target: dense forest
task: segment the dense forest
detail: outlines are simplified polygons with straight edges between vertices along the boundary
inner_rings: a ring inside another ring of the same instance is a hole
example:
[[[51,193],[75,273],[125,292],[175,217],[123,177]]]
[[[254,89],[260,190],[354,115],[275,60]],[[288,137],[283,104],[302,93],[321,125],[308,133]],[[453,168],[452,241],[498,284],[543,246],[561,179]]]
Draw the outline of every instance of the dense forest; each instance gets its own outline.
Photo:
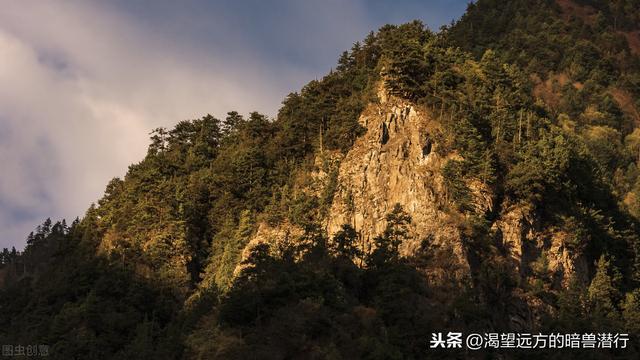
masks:
[[[147,156],[129,168],[125,178],[109,181],[103,197],[75,222],[47,220],[28,236],[24,251],[4,249],[0,258],[0,344],[48,344],[51,359],[345,359],[495,358],[500,352],[508,358],[636,358],[640,357],[640,24],[640,0],[477,0],[460,20],[435,32],[416,21],[401,25],[386,25],[345,51],[329,74],[285,98],[275,119],[255,112],[244,116],[231,110],[223,120],[209,115],[151,131]],[[386,214],[384,230],[366,247],[361,246],[358,230],[348,223],[330,235],[325,226],[338,185],[335,167],[327,153],[340,160],[367,130],[358,119],[369,103],[379,103],[380,84],[391,95],[425,110],[442,127],[435,152],[459,155],[448,159],[441,168],[450,201],[447,210],[459,218],[466,252],[472,260],[468,278],[454,277],[458,265],[451,250],[424,238],[419,249],[409,255],[399,249],[411,236],[412,211],[398,203]],[[585,272],[559,285],[549,271],[547,254],[540,254],[523,276],[510,268],[500,247],[494,224],[511,208],[527,209],[541,229],[560,229],[568,235],[563,247],[585,259]],[[610,332],[631,334],[628,348],[613,350],[522,350],[469,352],[465,349],[428,349],[432,332],[517,332],[569,333]],[[546,308],[527,329],[515,328],[508,314],[521,298]],[[274,244],[254,241],[260,227],[285,225],[302,230],[292,241]],[[474,206],[473,182],[490,189],[494,206],[487,210]],[[328,182],[318,191],[307,191],[312,172],[327,172]]]

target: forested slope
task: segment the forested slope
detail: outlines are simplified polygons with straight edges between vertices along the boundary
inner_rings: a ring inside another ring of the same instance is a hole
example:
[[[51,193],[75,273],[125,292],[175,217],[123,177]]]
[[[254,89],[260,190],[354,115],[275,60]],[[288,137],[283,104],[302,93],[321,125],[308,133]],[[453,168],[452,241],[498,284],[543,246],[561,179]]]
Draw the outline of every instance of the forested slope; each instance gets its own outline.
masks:
[[[418,21],[398,26],[386,25],[342,54],[334,71],[285,98],[275,120],[254,112],[245,117],[232,111],[222,120],[209,115],[152,132],[147,157],[130,167],[124,178],[110,181],[103,197],[73,224],[46,222],[30,237],[23,253],[3,252],[0,324],[0,343],[49,344],[52,359],[253,358],[424,358],[432,331],[625,332],[632,334],[631,348],[617,351],[550,352],[549,357],[611,358],[612,353],[629,358],[638,355],[640,308],[640,186],[639,157],[640,59],[636,43],[639,2],[480,0],[457,22],[435,34]],[[430,354],[443,358],[488,355],[448,350]],[[534,358],[542,353],[510,351],[508,357]]]

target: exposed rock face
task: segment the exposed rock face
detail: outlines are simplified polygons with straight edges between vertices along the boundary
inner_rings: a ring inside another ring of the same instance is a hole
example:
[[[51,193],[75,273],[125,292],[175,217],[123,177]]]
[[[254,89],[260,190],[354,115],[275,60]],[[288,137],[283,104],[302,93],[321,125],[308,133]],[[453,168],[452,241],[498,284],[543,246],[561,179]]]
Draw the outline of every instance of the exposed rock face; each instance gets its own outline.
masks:
[[[497,234],[499,242],[504,254],[508,259],[515,270],[523,277],[526,265],[523,261],[523,253],[528,252],[526,248],[527,244],[535,241],[534,237],[532,219],[528,216],[528,211],[520,207],[516,207],[505,212],[501,218],[493,224],[493,229]]]
[[[276,227],[272,227],[265,223],[260,224],[255,234],[247,245],[242,255],[243,260],[247,258],[249,254],[249,250],[259,244],[265,243],[274,246],[274,251],[280,246],[287,245],[299,240],[304,233],[304,230],[298,226],[294,225],[288,221]]]
[[[447,153],[439,147],[444,135],[439,123],[432,118],[428,112],[405,100],[400,99],[383,92],[378,97],[380,102],[369,104],[358,120],[368,131],[357,139],[350,151],[344,156],[337,152],[324,152],[316,158],[316,170],[310,174],[301,189],[317,195],[323,192],[330,182],[329,169],[337,169],[336,190],[325,220],[326,229],[330,238],[345,224],[350,224],[359,232],[362,248],[366,254],[372,250],[374,238],[383,233],[386,226],[386,216],[398,202],[411,217],[410,240],[400,246],[401,255],[412,255],[419,249],[423,240],[427,240],[438,249],[452,252],[451,265],[446,268],[456,273],[455,278],[460,279],[472,274],[476,265],[466,245],[465,236],[470,215],[459,212],[448,197],[442,170],[448,160],[461,160],[456,152]],[[584,256],[570,246],[572,235],[563,229],[542,227],[531,208],[525,205],[503,204],[503,209],[490,227],[499,255],[506,259],[512,270],[512,278],[524,283],[542,279],[547,290],[559,289],[566,286],[569,278],[574,274],[586,284],[588,277],[588,267]],[[246,249],[243,258],[248,255],[248,250],[259,243],[270,243],[275,251],[283,244],[302,241],[304,230],[298,226],[286,221],[274,227],[262,223]],[[518,296],[521,308],[514,307],[512,317],[513,327],[525,329],[548,308],[522,290]],[[491,188],[476,179],[466,182],[472,196],[473,213],[477,215],[487,214],[494,209],[494,194]],[[437,280],[442,269],[427,269],[426,275]]]
[[[572,276],[576,277],[581,284],[588,284],[589,279],[588,264],[584,254],[570,250],[567,245],[567,240],[571,235],[563,231],[558,231],[551,234],[550,240],[537,245],[546,251],[549,263],[549,270],[552,274],[553,284],[557,289],[567,287]]]
[[[493,229],[496,233],[504,254],[509,260],[518,276],[523,280],[530,276],[540,276],[543,271],[550,278],[552,286],[557,289],[567,286],[570,278],[575,275],[579,281],[586,283],[588,279],[588,268],[585,257],[579,252],[570,250],[568,243],[572,235],[560,229],[545,229],[540,226],[528,207],[522,206],[510,206],[505,210],[500,218],[493,225]]]
[[[359,138],[340,164],[336,191],[327,221],[327,229],[330,237],[341,229],[342,224],[350,224],[360,233],[364,251],[370,251],[374,237],[382,233],[386,226],[385,217],[397,202],[412,216],[412,240],[400,246],[403,255],[413,254],[419,247],[423,239],[429,238],[433,244],[444,245],[451,248],[459,261],[468,271],[472,271],[464,244],[461,226],[465,221],[465,216],[454,210],[448,198],[441,169],[448,160],[460,158],[454,153],[443,155],[438,149],[441,130],[438,122],[432,119],[427,112],[404,100],[382,93],[379,104],[370,104],[358,120],[367,130],[366,134]],[[493,224],[492,229],[502,253],[513,267],[513,277],[526,281],[544,271],[552,287],[556,289],[566,286],[569,278],[574,274],[580,279],[586,281],[588,270],[583,256],[567,246],[568,233],[557,229],[546,229],[537,222],[536,217],[527,206],[507,206]],[[476,214],[483,214],[493,210],[493,191],[479,181],[471,181],[467,184],[473,197],[472,203]]]
[[[451,245],[459,259],[466,263],[466,258],[455,216],[447,212],[448,204],[444,181],[440,170],[448,158],[440,156],[436,150],[438,146],[436,139],[440,131],[438,123],[430,119],[427,113],[407,102],[385,94],[379,104],[370,104],[358,120],[367,130],[366,134],[359,138],[340,164],[337,189],[327,221],[327,229],[330,236],[339,230],[343,224],[351,224],[361,235],[365,251],[370,249],[373,238],[383,232],[386,226],[385,217],[398,202],[412,217],[411,233],[414,240],[401,246],[401,252],[406,255],[412,253],[419,247],[422,240],[429,237],[433,243]]]

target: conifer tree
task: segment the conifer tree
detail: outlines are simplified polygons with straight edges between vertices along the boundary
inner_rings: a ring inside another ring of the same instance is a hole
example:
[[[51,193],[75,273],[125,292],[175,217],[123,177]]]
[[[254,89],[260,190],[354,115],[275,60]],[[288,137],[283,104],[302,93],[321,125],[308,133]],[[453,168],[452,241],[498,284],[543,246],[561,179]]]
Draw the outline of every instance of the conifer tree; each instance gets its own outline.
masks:
[[[624,324],[626,329],[630,333],[636,334],[640,334],[640,289],[636,289],[628,293],[627,293],[622,306]]]
[[[403,242],[409,238],[409,226],[412,220],[410,215],[407,214],[399,203],[395,203],[393,210],[386,216],[387,225],[383,233],[374,239],[375,250],[368,256],[367,263],[370,266],[379,266],[389,262],[397,261],[399,258],[399,247]]]
[[[594,315],[614,319],[618,317],[617,305],[620,295],[618,288],[621,276],[617,269],[611,263],[610,259],[603,254],[599,259],[597,263],[597,269],[589,287],[587,293]]]
[[[340,257],[344,257],[350,259],[354,259],[358,258],[362,256],[362,251],[357,243],[358,238],[358,234],[352,226],[348,224],[343,224],[340,231],[339,231],[333,236],[332,251]]]

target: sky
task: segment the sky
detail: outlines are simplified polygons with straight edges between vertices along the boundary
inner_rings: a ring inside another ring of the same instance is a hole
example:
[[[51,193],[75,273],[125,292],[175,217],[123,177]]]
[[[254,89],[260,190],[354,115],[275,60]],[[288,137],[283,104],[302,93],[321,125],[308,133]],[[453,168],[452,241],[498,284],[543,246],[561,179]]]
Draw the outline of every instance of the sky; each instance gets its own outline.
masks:
[[[198,118],[209,113],[222,119],[232,109],[244,114],[255,110],[273,117],[287,93],[299,90],[306,82],[321,77],[334,67],[340,53],[384,24],[398,24],[419,18],[434,31],[460,17],[466,8],[468,0],[321,0],[254,0],[186,1],[150,0],[74,1],[0,0],[0,247],[23,249],[27,234],[47,218],[54,220],[81,218],[89,205],[101,198],[108,180],[125,175],[129,165],[141,161],[145,154],[150,130],[161,126],[170,127],[181,120]]]

